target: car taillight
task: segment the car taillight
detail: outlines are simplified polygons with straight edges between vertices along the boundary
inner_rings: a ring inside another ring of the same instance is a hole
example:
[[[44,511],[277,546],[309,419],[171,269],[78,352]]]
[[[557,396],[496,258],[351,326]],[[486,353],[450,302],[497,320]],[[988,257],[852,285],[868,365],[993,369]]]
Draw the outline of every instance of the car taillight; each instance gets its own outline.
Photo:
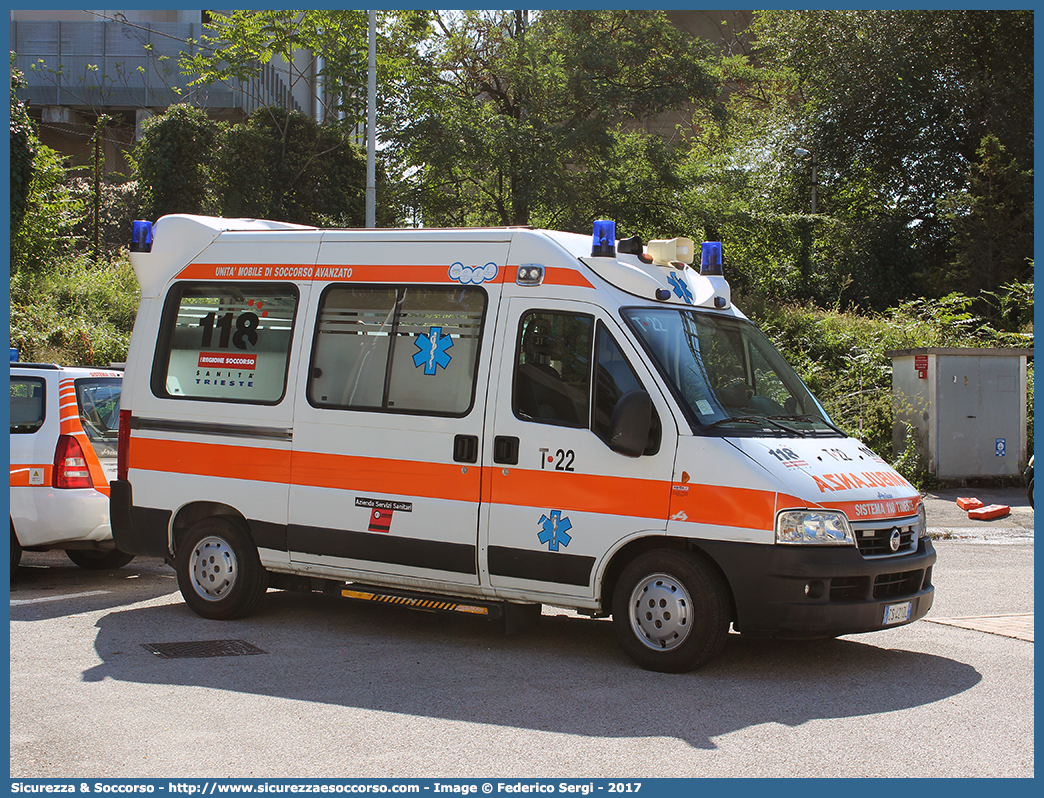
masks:
[[[127,410],[121,410],[119,414],[118,429],[117,458],[117,479],[125,481],[128,477],[129,463],[129,456],[131,411]]]
[[[59,437],[55,453],[52,486],[59,489],[92,488],[93,484],[87,461],[79,442],[73,436],[63,435]]]

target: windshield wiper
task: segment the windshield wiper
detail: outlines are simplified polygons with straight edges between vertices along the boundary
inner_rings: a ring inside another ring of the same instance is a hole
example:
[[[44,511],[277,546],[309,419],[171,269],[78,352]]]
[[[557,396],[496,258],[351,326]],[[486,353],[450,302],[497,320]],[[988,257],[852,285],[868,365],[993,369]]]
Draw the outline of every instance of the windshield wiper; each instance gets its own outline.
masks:
[[[787,415],[774,415],[768,418],[781,420],[802,421],[810,423],[819,422],[823,424],[844,437],[848,437],[847,433],[842,430],[829,421],[815,414],[791,414]]]
[[[722,419],[705,426],[705,429],[710,429],[726,423],[734,422],[756,424],[763,427],[766,423],[770,425],[800,437],[806,437],[805,432],[773,420],[777,417],[757,416],[735,416]]]

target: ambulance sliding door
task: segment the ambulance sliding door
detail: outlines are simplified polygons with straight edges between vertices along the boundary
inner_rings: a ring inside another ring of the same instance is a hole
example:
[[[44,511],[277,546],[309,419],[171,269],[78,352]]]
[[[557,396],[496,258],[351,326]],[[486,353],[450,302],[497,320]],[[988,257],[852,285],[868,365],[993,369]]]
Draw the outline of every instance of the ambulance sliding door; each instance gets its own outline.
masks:
[[[502,366],[489,410],[493,425],[485,546],[490,584],[505,598],[520,590],[593,599],[595,576],[604,559],[617,543],[638,534],[663,533],[666,527],[677,434],[672,415],[650,376],[615,320],[593,304],[513,297],[498,327],[498,346],[507,350],[494,357]],[[629,457],[608,448],[609,424],[618,397],[639,387],[651,393],[655,420],[643,456]]]
[[[399,284],[348,282],[331,283],[322,291],[311,325],[315,335],[307,376],[304,401],[299,402],[295,425],[288,535],[291,560],[320,573],[380,584],[386,578],[409,579],[414,586],[477,586],[479,582],[477,554],[484,402],[489,380],[489,357],[479,357],[487,343],[484,328],[494,316],[499,285],[454,283],[446,266],[442,283]],[[467,247],[474,249],[472,262],[491,263],[490,245],[459,245],[454,256],[467,263]],[[423,257],[423,250],[404,245],[395,250],[398,257]],[[502,271],[507,245],[502,245],[498,272]],[[409,267],[388,267],[402,270],[406,280]]]

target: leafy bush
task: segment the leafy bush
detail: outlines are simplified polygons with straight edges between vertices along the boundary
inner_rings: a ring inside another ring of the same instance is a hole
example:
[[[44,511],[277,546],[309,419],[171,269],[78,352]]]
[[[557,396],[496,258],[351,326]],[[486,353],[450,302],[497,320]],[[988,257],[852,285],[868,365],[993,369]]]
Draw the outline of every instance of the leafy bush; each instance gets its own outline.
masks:
[[[61,154],[40,144],[35,153],[29,190],[21,222],[12,232],[11,247],[11,274],[27,270],[41,270],[70,253],[75,245],[74,227],[82,214],[83,203],[74,196],[65,182],[66,175]]]
[[[362,226],[365,222],[365,159],[337,128],[321,125],[301,113],[263,106],[253,113],[245,126],[223,128],[212,164],[217,196],[224,215],[259,217],[307,225]]]
[[[164,114],[146,121],[136,153],[139,179],[143,190],[141,198],[142,208],[145,218],[155,219],[162,215],[174,213],[206,214],[218,211],[214,198],[210,163],[217,140],[217,127],[201,109],[185,104],[170,106]]]
[[[24,270],[11,276],[11,315],[10,326],[11,346],[18,348],[22,361],[56,362],[68,365],[107,366],[110,362],[124,362],[138,305],[139,289],[125,253],[121,258],[108,262],[94,262],[84,255],[54,261],[50,269],[34,271]]]
[[[925,347],[1024,347],[1028,343],[1023,336],[993,329],[985,320],[970,311],[973,299],[955,292],[937,300],[923,299],[910,300],[882,313],[863,314],[754,301],[743,309],[759,324],[822,403],[835,424],[883,456],[891,457],[896,414],[891,385],[892,363],[887,351]],[[915,485],[924,485],[927,478],[911,444],[915,430],[906,429],[906,445],[892,464]],[[1032,365],[1028,403],[1028,432],[1030,449],[1033,444]]]
[[[99,207],[99,244],[101,253],[113,256],[129,242],[133,221],[141,217],[138,206],[138,181],[131,181],[119,184],[102,183]],[[74,178],[69,183],[71,194],[80,201],[84,211],[72,230],[77,238],[81,249],[87,249],[92,245],[94,232],[94,181],[87,178]]]

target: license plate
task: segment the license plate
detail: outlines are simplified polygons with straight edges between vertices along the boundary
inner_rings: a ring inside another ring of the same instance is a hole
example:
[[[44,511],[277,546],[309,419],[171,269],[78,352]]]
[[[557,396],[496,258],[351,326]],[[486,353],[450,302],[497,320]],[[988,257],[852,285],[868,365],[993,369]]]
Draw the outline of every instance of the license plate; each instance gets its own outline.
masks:
[[[908,601],[903,603],[887,605],[885,606],[883,624],[888,625],[909,621],[912,610],[912,602]]]

